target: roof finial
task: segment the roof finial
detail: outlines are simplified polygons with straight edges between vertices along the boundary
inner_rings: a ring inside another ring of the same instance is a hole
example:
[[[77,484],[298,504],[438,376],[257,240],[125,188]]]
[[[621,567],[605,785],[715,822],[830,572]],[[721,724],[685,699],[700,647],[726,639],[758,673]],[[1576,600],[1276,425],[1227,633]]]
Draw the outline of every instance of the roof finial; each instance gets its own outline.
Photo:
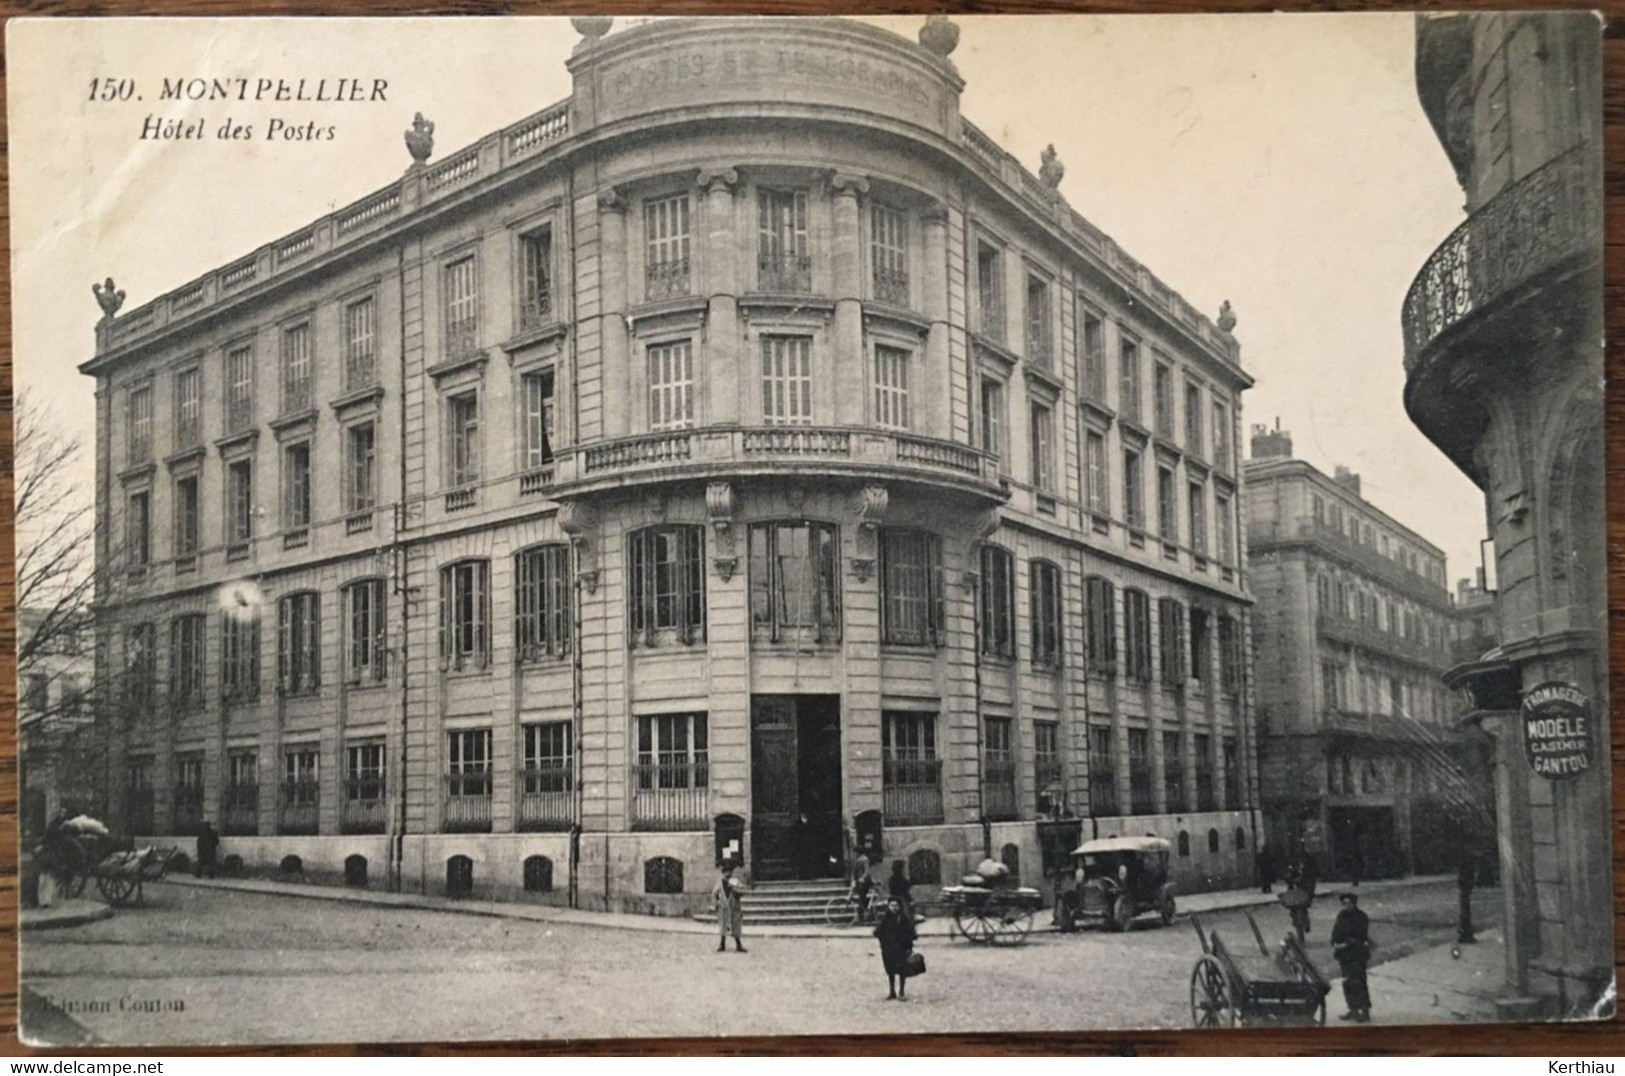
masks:
[[[1218,329],[1222,332],[1227,334],[1231,333],[1237,323],[1237,319],[1234,313],[1230,302],[1226,299],[1222,304],[1216,322]]]
[[[414,114],[412,129],[405,132],[404,139],[415,166],[422,166],[433,152],[433,141],[434,123],[425,119],[421,111]]]
[[[921,45],[929,51],[945,59],[957,48],[961,29],[944,14],[935,14],[928,17],[918,33],[918,39]]]
[[[103,322],[111,321],[115,316],[125,300],[126,294],[123,290],[116,290],[113,278],[109,276],[103,284],[98,285],[93,283],[92,290],[103,312]]]

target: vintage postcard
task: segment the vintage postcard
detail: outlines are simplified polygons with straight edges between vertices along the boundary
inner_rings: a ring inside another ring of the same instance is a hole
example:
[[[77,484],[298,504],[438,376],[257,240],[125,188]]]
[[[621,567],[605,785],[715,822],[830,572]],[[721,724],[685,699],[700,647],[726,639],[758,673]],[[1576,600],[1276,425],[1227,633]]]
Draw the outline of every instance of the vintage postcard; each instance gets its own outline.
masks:
[[[1415,16],[18,20],[7,26],[18,454],[23,1033],[30,1042],[113,1046],[1440,1023],[1602,1018],[1613,1013],[1603,474],[1600,23],[1585,12]]]

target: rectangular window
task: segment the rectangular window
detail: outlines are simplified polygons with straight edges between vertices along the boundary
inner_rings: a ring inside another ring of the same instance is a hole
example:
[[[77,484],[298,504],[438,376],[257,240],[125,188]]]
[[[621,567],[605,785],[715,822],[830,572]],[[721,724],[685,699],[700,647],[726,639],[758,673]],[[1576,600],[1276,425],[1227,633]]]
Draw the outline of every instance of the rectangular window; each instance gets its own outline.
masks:
[[[314,745],[302,745],[285,749],[283,757],[283,779],[281,788],[278,832],[284,834],[312,834],[318,831],[318,812],[320,793],[319,750]]]
[[[981,582],[980,624],[981,652],[989,656],[1009,659],[1015,657],[1015,562],[1012,554],[998,546],[983,545],[980,554]]]
[[[188,710],[200,707],[204,700],[205,659],[204,616],[200,614],[188,614],[176,618],[171,622],[169,692],[171,705],[178,710]]]
[[[807,522],[779,522],[751,525],[749,536],[750,556],[750,596],[753,637],[774,642],[787,640],[822,642],[839,641],[841,624],[839,590],[840,565],[838,533],[833,525]]]
[[[492,733],[490,729],[450,731],[447,735],[447,794],[453,798],[487,798],[491,795]]]
[[[1091,814],[1097,817],[1115,815],[1119,813],[1114,750],[1111,727],[1092,725],[1089,729],[1089,794]]]
[[[679,713],[637,717],[637,759],[636,788],[640,791],[671,789],[706,789],[709,784],[708,716],[704,713]]]
[[[1036,720],[1033,725],[1034,786],[1036,795],[1036,810],[1042,814],[1060,814],[1065,808],[1065,789],[1060,749],[1059,725],[1053,721]]]
[[[1131,804],[1132,813],[1138,815],[1152,814],[1155,810],[1152,792],[1152,772],[1148,731],[1144,729],[1129,729],[1128,734]]]
[[[551,466],[553,458],[555,410],[554,391],[555,380],[552,369],[524,375],[521,380],[522,433],[524,469],[529,473]]]
[[[647,347],[649,398],[649,427],[651,432],[692,427],[694,420],[692,387],[693,383],[691,343],[688,339]]]
[[[1051,408],[1034,402],[1030,409],[1031,462],[1033,483],[1036,489],[1043,492],[1054,492],[1053,434],[1053,425]]]
[[[902,212],[880,204],[873,204],[871,208],[871,260],[874,296],[877,301],[903,307],[909,306],[909,287],[906,216]]]
[[[520,237],[521,303],[521,331],[530,331],[554,322],[553,300],[552,237],[550,228],[545,227]]]
[[[764,336],[761,341],[762,411],[764,422],[769,425],[812,424],[812,404],[811,337]]]
[[[1011,718],[1003,717],[986,717],[983,721],[983,813],[990,820],[1013,820],[1017,815],[1016,788],[1016,767]]]
[[[136,573],[143,571],[150,564],[151,546],[150,492],[143,490],[129,495],[127,505],[125,545],[125,554],[129,571]]]
[[[1189,613],[1190,633],[1190,653],[1189,668],[1191,677],[1205,684],[1211,679],[1211,642],[1209,613],[1205,610],[1193,606]]]
[[[1002,342],[1004,335],[1004,312],[1002,259],[999,249],[985,243],[978,243],[976,264],[979,307],[978,331],[990,339]]]
[[[1043,561],[1033,561],[1030,566],[1030,610],[1032,663],[1037,668],[1056,668],[1061,664],[1063,630],[1061,604],[1062,598],[1061,570],[1054,564]]]
[[[443,669],[458,670],[483,668],[489,665],[491,648],[489,563],[483,560],[465,560],[443,566],[440,570],[440,588],[441,660]]]
[[[350,303],[344,307],[343,323],[345,356],[345,382],[347,391],[355,391],[371,387],[376,384],[375,345],[376,319],[374,299],[370,296]]]
[[[195,474],[175,479],[175,553],[177,570],[182,570],[184,563],[189,569],[200,549],[200,516],[199,477]]]
[[[758,191],[759,226],[759,288],[767,292],[805,292],[811,290],[811,262],[808,235],[808,197],[804,190],[775,190],[763,188]]]
[[[1159,661],[1162,684],[1167,687],[1176,688],[1182,687],[1186,678],[1185,655],[1185,629],[1184,606],[1176,599],[1164,598],[1159,600]]]
[[[1085,434],[1085,494],[1088,510],[1096,516],[1106,520],[1110,515],[1110,494],[1106,452],[1106,440],[1104,434],[1089,429]]]
[[[288,327],[282,334],[281,349],[282,384],[282,413],[287,414],[308,410],[312,404],[312,362],[310,326],[308,322]]]
[[[1195,555],[1203,558],[1207,553],[1206,487],[1203,483],[1193,482],[1188,485],[1188,515],[1190,534],[1190,545]]]
[[[246,609],[236,608],[222,613],[221,687],[222,699],[229,701],[248,701],[257,699],[259,692],[258,664],[260,618],[257,606]]]
[[[132,465],[149,460],[152,449],[153,407],[153,389],[149,382],[130,390],[128,401],[128,461]]]
[[[253,537],[254,532],[253,475],[251,459],[239,459],[227,465],[226,481],[227,523],[226,532],[228,544],[245,546]],[[228,557],[235,551],[228,549]]]
[[[283,453],[283,530],[307,529],[311,522],[311,451],[309,441],[284,445]]]
[[[1165,731],[1162,735],[1165,804],[1163,812],[1173,814],[1183,813],[1186,809],[1186,799],[1184,785],[1184,763],[1182,738],[1179,732]]]
[[[1231,457],[1231,435],[1229,411],[1225,404],[1215,401],[1213,405],[1213,462],[1216,469],[1224,473],[1230,473],[1233,469]]]
[[[1135,423],[1141,422],[1141,364],[1139,344],[1133,340],[1125,337],[1120,339],[1120,407],[1122,418]]]
[[[49,697],[50,679],[44,673],[29,674],[24,688],[22,706],[26,714],[42,714],[49,709]]]
[[[189,752],[175,756],[175,785],[172,805],[173,825],[176,832],[185,835],[196,834],[203,820],[204,808],[204,756],[202,752]]]
[[[528,796],[567,793],[573,789],[571,726],[570,722],[549,722],[523,726],[523,793]]]
[[[475,258],[471,255],[446,265],[442,272],[442,285],[443,317],[447,358],[457,358],[470,354],[476,349],[478,340],[478,296]]]
[[[1049,369],[1053,362],[1050,290],[1049,282],[1037,276],[1028,275],[1026,290],[1026,343],[1027,357],[1040,368]]]
[[[1223,752],[1224,810],[1239,810],[1242,806],[1242,774],[1240,770],[1240,762],[1236,739],[1232,737],[1224,737],[1222,748]]]
[[[1186,451],[1192,458],[1201,459],[1206,449],[1203,430],[1203,412],[1202,391],[1199,385],[1187,383],[1185,389]]]
[[[202,441],[201,413],[202,371],[196,366],[177,373],[175,383],[175,411],[174,450],[179,451],[199,445]]]
[[[383,580],[364,580],[344,587],[345,616],[347,628],[346,681],[352,684],[377,683],[386,678],[386,647],[385,590]]]
[[[1343,693],[1341,689],[1341,669],[1335,662],[1321,661],[1321,674],[1322,700],[1323,709],[1328,713],[1335,713],[1343,709]]]
[[[278,604],[279,633],[278,660],[278,678],[281,689],[285,695],[311,694],[319,690],[320,644],[320,618],[319,595],[314,592],[302,592],[282,598]]]
[[[516,660],[522,663],[536,661],[543,657],[567,654],[570,649],[572,633],[570,551],[567,545],[560,543],[539,546],[522,551],[516,556],[516,613],[515,632]]]
[[[877,345],[875,349],[875,424],[883,428],[906,430],[910,429],[909,394],[909,369],[912,355],[906,350]]]
[[[923,532],[888,528],[881,532],[882,639],[886,643],[912,645],[939,645],[943,620],[942,593],[941,544],[937,536]]]
[[[346,833],[382,833],[385,826],[386,785],[385,780],[385,743],[370,740],[345,744],[344,795],[342,806],[342,827]]]
[[[1165,543],[1177,543],[1179,538],[1177,507],[1175,496],[1175,484],[1174,473],[1171,469],[1158,466],[1157,471],[1157,489],[1159,528],[1159,533]]]
[[[1155,431],[1157,435],[1166,438],[1172,438],[1174,429],[1175,415],[1175,404],[1173,392],[1173,378],[1171,368],[1158,361],[1154,366],[1154,415]]]
[[[225,357],[225,432],[229,434],[244,431],[254,425],[254,366],[252,345],[243,345],[229,350]]]
[[[630,620],[633,645],[656,645],[662,632],[674,632],[677,642],[688,643],[705,638],[704,531],[695,525],[647,528],[628,535]]]
[[[377,498],[375,462],[375,427],[372,421],[349,426],[346,431],[346,509],[351,514],[369,512],[374,508]]]
[[[1153,676],[1151,646],[1150,607],[1148,595],[1141,591],[1129,589],[1124,591],[1126,674],[1130,680],[1141,683],[1149,683]]]
[[[226,782],[222,799],[221,831],[229,835],[255,835],[258,830],[258,767],[259,755],[257,747],[229,751],[226,758]]]
[[[1110,676],[1116,669],[1115,588],[1109,580],[1099,576],[1091,576],[1085,582],[1087,629],[1087,659],[1090,672]]]
[[[1230,498],[1221,494],[1215,494],[1215,505],[1216,554],[1220,564],[1228,566],[1233,565],[1235,561],[1233,522]]]
[[[996,379],[983,377],[980,388],[980,448],[1001,461],[1003,456],[1003,431],[1005,423],[1004,400],[1004,383]]]
[[[477,485],[480,478],[479,399],[476,389],[447,397],[446,408],[449,442],[449,487],[464,488]]]
[[[883,711],[882,716],[883,816],[899,825],[939,823],[944,818],[940,780],[941,763],[936,752],[935,723],[937,714],[900,711]]]
[[[153,701],[156,689],[156,649],[154,624],[147,622],[127,626],[125,633],[125,663],[124,694],[133,706],[143,712]]]
[[[1106,385],[1104,324],[1100,317],[1089,311],[1080,309],[1079,314],[1078,348],[1082,365],[1082,390],[1087,398],[1101,405],[1105,405]]]
[[[691,285],[690,252],[690,207],[687,193],[644,202],[646,301],[652,301],[689,294]]]
[[[1218,809],[1215,797],[1214,762],[1211,737],[1206,734],[1195,734],[1194,739],[1194,747],[1197,794],[1197,811],[1210,812]]]
[[[1123,477],[1124,512],[1126,521],[1129,527],[1136,530],[1144,530],[1144,503],[1142,463],[1141,453],[1132,449],[1124,449]]]

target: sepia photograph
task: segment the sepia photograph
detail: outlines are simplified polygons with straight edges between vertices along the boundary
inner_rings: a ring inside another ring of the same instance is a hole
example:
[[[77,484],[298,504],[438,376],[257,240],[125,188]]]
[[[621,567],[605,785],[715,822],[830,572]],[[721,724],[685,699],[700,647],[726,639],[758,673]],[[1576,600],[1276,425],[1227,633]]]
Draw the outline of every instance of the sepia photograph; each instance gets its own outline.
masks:
[[[1586,11],[1103,16],[12,19],[6,29],[14,376],[21,1038],[33,1046],[171,1047],[1006,1032],[1490,1024],[1613,1019],[1615,995],[1604,471],[1602,20]]]

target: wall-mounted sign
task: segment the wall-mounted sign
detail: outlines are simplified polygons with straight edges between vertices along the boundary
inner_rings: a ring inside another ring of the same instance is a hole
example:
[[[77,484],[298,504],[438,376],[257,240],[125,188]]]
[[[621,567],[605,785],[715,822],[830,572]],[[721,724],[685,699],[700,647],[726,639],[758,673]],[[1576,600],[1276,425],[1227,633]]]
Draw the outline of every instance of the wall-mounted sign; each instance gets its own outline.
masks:
[[[1535,773],[1552,780],[1563,780],[1579,777],[1591,767],[1596,748],[1595,724],[1588,695],[1573,685],[1560,682],[1545,682],[1525,692],[1520,714],[1526,758]]]

